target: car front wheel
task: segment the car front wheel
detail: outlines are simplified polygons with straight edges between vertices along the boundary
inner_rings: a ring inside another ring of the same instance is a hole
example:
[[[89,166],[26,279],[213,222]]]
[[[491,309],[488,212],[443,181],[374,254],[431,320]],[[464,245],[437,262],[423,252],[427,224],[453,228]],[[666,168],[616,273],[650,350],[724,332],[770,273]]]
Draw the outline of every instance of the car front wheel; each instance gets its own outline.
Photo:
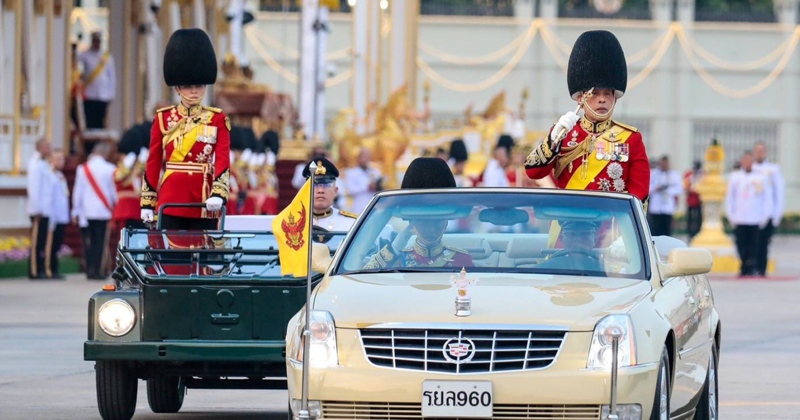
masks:
[[[716,343],[712,342],[706,381],[702,395],[696,409],[694,420],[718,420],[718,367]]]
[[[104,420],[130,420],[135,412],[138,388],[137,378],[134,371],[125,362],[115,361],[97,361],[95,366],[96,374],[96,388],[99,413]]]
[[[666,347],[662,351],[661,360],[659,366],[659,371],[652,413],[650,418],[653,420],[669,420],[670,416],[670,400],[671,380],[669,358]]]
[[[177,413],[182,406],[186,390],[185,383],[181,377],[157,377],[147,379],[147,393],[149,406],[154,413]]]

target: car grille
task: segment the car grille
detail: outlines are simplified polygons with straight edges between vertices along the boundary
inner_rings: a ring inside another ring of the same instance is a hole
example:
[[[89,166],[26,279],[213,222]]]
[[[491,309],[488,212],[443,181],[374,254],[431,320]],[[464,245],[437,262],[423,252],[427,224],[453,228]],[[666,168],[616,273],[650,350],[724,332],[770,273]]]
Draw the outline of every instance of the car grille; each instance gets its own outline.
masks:
[[[464,374],[541,369],[550,366],[555,360],[566,335],[566,331],[484,330],[420,329],[391,329],[369,328],[360,331],[363,348],[369,361],[378,367],[456,374]],[[464,355],[458,355],[459,348]],[[450,352],[455,347],[456,353]]]
[[[404,419],[422,419],[420,403],[354,402],[322,401],[323,418],[338,419]],[[501,420],[597,420],[601,418],[601,409],[599,405],[528,405],[524,404],[518,405],[505,405],[494,404],[492,419]],[[434,418],[425,418],[431,420]],[[447,420],[455,420],[451,418]]]

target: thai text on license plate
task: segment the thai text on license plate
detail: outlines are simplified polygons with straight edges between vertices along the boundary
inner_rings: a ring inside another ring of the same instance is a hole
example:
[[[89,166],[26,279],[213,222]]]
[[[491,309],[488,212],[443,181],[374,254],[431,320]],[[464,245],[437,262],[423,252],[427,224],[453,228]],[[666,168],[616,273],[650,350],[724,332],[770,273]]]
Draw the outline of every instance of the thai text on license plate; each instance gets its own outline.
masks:
[[[422,389],[422,417],[448,417],[471,418],[491,418],[493,413],[492,383],[488,381],[424,381]]]

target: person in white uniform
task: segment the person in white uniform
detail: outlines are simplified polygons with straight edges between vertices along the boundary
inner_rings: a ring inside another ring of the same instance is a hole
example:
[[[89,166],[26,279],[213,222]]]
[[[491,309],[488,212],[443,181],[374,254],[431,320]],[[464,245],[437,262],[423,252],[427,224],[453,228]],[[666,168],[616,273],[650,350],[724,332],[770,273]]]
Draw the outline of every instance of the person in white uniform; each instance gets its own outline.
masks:
[[[773,214],[773,194],[772,187],[768,179],[764,174],[753,170],[753,156],[748,152],[741,158],[741,169],[730,176],[725,205],[727,217],[734,230],[738,252],[741,262],[740,274],[745,277],[758,274],[757,263],[758,239],[760,230],[768,224]]]
[[[106,277],[104,256],[108,239],[108,225],[112,217],[114,207],[117,201],[117,197],[114,179],[115,166],[107,161],[110,150],[108,143],[98,143],[95,147],[87,162],[77,168],[72,200],[73,208],[72,213],[73,219],[79,220],[81,226],[86,226],[88,235],[88,246],[84,247],[84,252],[87,278],[93,280],[102,280]]]
[[[100,129],[105,128],[105,122],[108,104],[115,99],[116,81],[114,60],[110,53],[101,51],[102,41],[102,33],[98,31],[91,34],[91,44],[90,49],[80,54],[78,58],[83,67],[85,94],[84,108],[86,116],[86,127]]]
[[[39,139],[36,144],[36,150],[29,159],[27,166],[27,211],[31,221],[29,272],[29,279],[46,278],[45,264],[46,242],[48,227],[48,207],[47,203],[50,198],[47,186],[50,170],[48,161],[51,149],[49,142],[45,139]]]
[[[780,166],[775,163],[767,161],[767,150],[765,144],[759,142],[754,148],[753,152],[755,161],[753,165],[753,170],[766,176],[772,188],[773,200],[773,209],[771,217],[769,221],[764,228],[760,230],[759,235],[757,262],[756,270],[758,275],[764,276],[766,274],[768,262],[768,251],[772,235],[781,222],[783,216],[785,199],[785,181],[782,175]]]
[[[350,212],[356,214],[360,214],[368,204],[376,192],[382,191],[383,178],[380,171],[370,165],[371,159],[371,154],[370,150],[366,148],[362,148],[358,157],[358,165],[349,169],[345,170],[343,183],[345,191],[346,201],[347,205],[343,206]]]
[[[353,225],[357,217],[355,214],[340,210],[334,207],[333,204],[339,190],[336,184],[339,172],[335,165],[327,159],[323,157],[319,157],[315,160],[317,167],[315,172],[314,185],[314,213],[313,220],[314,226],[320,227],[332,232],[348,232]],[[303,175],[307,180],[310,176],[310,163],[313,161],[309,161],[305,166],[303,171]]]
[[[49,198],[50,206],[47,242],[46,249],[46,259],[45,268],[48,279],[64,279],[59,270],[59,264],[58,253],[64,242],[64,238],[66,227],[70,222],[70,214],[69,191],[66,179],[62,171],[65,163],[65,156],[62,152],[57,152],[52,155],[50,160],[51,168],[48,185],[49,189]]]
[[[651,171],[650,184],[650,190],[648,210],[648,217],[652,236],[671,236],[671,229],[673,216],[675,212],[679,198],[683,191],[682,178],[678,172],[670,169],[670,164],[668,156],[663,156],[660,160],[657,168]]]

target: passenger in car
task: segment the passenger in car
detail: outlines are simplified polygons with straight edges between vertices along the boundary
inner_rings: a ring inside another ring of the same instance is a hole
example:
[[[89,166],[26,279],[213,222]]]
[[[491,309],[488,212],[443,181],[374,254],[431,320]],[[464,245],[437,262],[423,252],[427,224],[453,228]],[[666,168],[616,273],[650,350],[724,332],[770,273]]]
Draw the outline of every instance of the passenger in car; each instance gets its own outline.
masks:
[[[385,246],[369,258],[363,269],[372,269],[406,267],[451,267],[455,268],[470,267],[474,265],[473,259],[467,251],[453,247],[445,246],[442,242],[442,238],[448,223],[448,219],[426,218],[417,218],[410,220],[407,228],[400,232],[392,243]],[[456,188],[456,183],[453,174],[445,161],[438,158],[417,158],[410,164],[402,182],[401,189]],[[412,234],[416,234],[416,239],[412,247],[405,247]]]
[[[552,254],[544,261],[536,266],[539,268],[563,269],[605,272],[604,264],[599,252],[594,250],[594,245],[597,240],[598,224],[591,221],[561,221],[561,241],[564,248]]]

